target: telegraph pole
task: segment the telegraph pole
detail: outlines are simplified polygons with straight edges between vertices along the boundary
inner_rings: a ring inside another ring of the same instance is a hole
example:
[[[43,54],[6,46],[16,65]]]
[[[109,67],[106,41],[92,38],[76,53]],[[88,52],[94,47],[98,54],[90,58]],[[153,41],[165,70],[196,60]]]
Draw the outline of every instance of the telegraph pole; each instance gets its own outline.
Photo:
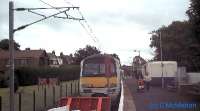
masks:
[[[10,111],[14,111],[14,43],[13,39],[14,35],[14,8],[13,8],[14,6],[13,1],[9,1],[9,59],[10,57],[9,65],[10,81],[9,88],[10,86]]]

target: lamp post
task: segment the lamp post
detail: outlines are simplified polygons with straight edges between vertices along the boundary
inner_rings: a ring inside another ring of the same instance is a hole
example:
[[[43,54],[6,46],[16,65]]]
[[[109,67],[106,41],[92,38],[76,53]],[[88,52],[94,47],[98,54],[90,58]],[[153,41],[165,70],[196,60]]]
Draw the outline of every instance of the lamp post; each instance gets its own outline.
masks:
[[[163,70],[163,65],[164,67],[163,60],[163,56],[162,43],[162,34],[160,30],[158,33],[158,35],[156,32],[152,32],[148,34],[154,34],[159,37],[159,40],[160,44],[159,42],[160,46],[160,54],[161,68],[161,80],[162,88],[164,88],[164,79],[163,75],[164,77]],[[152,40],[152,38],[149,39]]]
[[[163,57],[162,44],[162,34],[160,30],[159,34],[160,40],[160,53],[161,67],[161,74],[162,84],[162,88],[164,88],[164,78],[163,75],[164,77],[163,70],[163,65],[164,67],[163,61]]]

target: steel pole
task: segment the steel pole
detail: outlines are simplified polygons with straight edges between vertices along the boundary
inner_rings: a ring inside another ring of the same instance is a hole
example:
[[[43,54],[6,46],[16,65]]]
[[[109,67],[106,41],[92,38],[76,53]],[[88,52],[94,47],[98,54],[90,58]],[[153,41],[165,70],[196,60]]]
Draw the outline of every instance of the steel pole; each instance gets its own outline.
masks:
[[[13,1],[9,1],[9,56],[10,62],[9,66],[10,65],[9,69],[10,77],[10,86],[9,84],[10,88],[10,111],[14,111],[14,43],[13,39],[14,31],[14,24],[13,26],[14,22],[14,12],[13,8],[14,10],[13,6],[14,7]]]
[[[162,39],[161,30],[160,33],[160,52],[161,64],[161,68],[162,72],[161,76],[162,80],[162,88],[164,88],[164,79],[163,75],[164,77],[163,72],[163,57],[162,44]]]

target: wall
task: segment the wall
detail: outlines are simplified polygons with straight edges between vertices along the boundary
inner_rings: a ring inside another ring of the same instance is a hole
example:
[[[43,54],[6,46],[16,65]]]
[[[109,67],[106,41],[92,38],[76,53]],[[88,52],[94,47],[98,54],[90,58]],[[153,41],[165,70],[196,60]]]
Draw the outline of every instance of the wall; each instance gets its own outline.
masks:
[[[188,82],[192,84],[194,84],[200,82],[200,73],[194,72],[196,73],[193,72],[189,72],[191,73],[187,73],[189,77],[189,81]]]

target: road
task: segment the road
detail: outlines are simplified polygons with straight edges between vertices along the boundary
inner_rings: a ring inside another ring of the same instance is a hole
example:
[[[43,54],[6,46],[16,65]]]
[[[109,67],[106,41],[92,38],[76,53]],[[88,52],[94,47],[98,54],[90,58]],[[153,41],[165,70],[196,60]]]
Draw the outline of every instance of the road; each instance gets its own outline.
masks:
[[[136,107],[136,111],[200,111],[200,109],[198,105],[198,110],[197,108],[193,109],[172,109],[174,110],[167,108],[163,108],[155,107],[155,104],[166,103],[176,103],[178,102],[185,103],[183,102],[188,103],[193,102],[195,101],[191,98],[187,96],[182,96],[179,94],[175,92],[170,92],[166,90],[168,89],[163,89],[160,87],[155,87],[152,86],[149,92],[145,91],[144,93],[138,93],[136,89],[137,88],[136,84],[136,80],[134,78],[130,78],[125,80],[125,83],[129,89],[132,95],[133,99],[134,102]],[[154,104],[154,107],[151,106]],[[200,105],[199,103],[197,104]]]

